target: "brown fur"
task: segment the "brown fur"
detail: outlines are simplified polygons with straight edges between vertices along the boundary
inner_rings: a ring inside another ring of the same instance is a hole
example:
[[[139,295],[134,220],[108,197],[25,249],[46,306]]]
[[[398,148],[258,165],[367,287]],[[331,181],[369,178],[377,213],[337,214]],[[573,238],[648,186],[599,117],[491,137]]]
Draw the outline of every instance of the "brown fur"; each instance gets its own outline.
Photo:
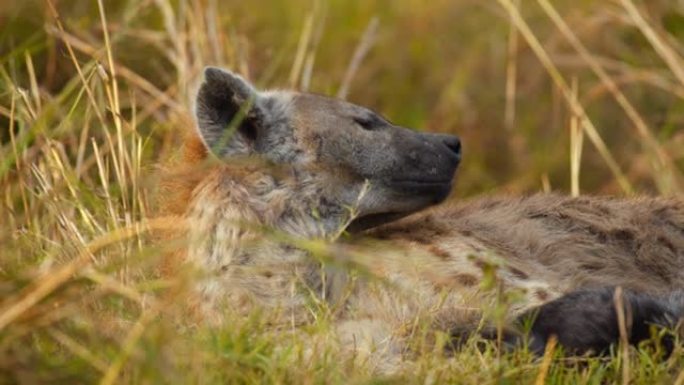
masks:
[[[208,152],[204,144],[195,131],[185,134],[181,155],[181,159],[168,165],[161,170],[161,178],[159,191],[157,195],[158,211],[167,215],[176,215],[181,216],[185,214],[193,191],[204,178],[206,173],[202,172],[203,165],[206,168],[219,166],[216,162],[213,166],[208,163]]]
[[[602,197],[589,197],[573,198],[555,195],[534,195],[526,198],[500,197],[474,200],[443,207],[370,231],[367,236],[392,239],[399,234],[408,239],[431,239],[431,249],[454,238],[473,239],[505,258],[515,275],[523,279],[540,276],[566,290],[578,287],[595,286],[619,286],[649,292],[664,292],[684,287],[684,206],[680,200],[663,198],[640,198],[622,199]]]

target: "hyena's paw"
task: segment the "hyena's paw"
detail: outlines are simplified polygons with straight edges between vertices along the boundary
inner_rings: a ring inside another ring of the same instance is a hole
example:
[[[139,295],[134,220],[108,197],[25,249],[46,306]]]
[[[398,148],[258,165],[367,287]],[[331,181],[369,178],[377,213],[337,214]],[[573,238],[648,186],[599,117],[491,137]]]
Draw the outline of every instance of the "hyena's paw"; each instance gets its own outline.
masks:
[[[536,308],[520,316],[514,325],[508,325],[501,330],[489,326],[481,330],[474,328],[456,328],[452,330],[452,344],[448,350],[457,350],[474,335],[486,340],[501,341],[503,349],[510,350],[526,347],[532,352],[538,355],[543,354],[549,339],[554,335],[567,354],[575,355],[592,354],[604,354],[609,352],[610,347],[620,341],[620,328],[616,306],[615,287],[605,287],[572,292]],[[622,291],[622,301],[625,317],[626,336],[629,343],[635,345],[648,340],[658,343],[666,355],[670,354],[676,341],[674,332],[681,334],[679,321],[684,315],[684,291],[676,291],[667,295],[657,296],[629,291]],[[654,339],[654,332],[661,336]]]
[[[520,338],[527,338],[529,349],[541,355],[550,337],[555,335],[560,345],[570,354],[602,354],[607,352],[611,345],[618,343],[620,339],[620,329],[616,304],[616,289],[611,287],[573,291],[572,292],[527,313],[518,319],[523,329],[526,324],[530,333],[522,333]],[[625,328],[627,340],[631,344],[636,345],[643,341],[652,339],[654,331],[658,332],[665,328],[672,329],[676,327],[684,307],[684,293],[676,292],[668,296],[654,296],[643,293],[623,291],[622,296],[623,311],[625,315]],[[672,333],[666,331],[659,340],[655,339],[669,355],[674,346],[675,339]]]

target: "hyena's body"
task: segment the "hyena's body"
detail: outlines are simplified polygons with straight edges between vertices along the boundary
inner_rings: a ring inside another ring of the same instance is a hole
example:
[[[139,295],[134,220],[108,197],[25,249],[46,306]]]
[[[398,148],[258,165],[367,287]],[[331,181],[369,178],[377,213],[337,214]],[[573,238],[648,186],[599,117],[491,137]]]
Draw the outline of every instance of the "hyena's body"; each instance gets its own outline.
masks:
[[[315,95],[286,92],[259,93],[237,76],[217,69],[207,69],[196,107],[199,132],[204,145],[196,160],[212,159],[211,152],[220,159],[191,172],[193,182],[179,181],[174,185],[189,227],[185,260],[201,268],[208,275],[198,283],[200,313],[219,322],[224,311],[247,310],[254,306],[271,306],[287,316],[288,321],[306,322],[311,295],[334,306],[341,343],[361,350],[374,346],[386,365],[391,365],[403,350],[402,341],[417,319],[426,319],[437,329],[449,331],[476,324],[489,302],[501,297],[501,293],[518,293],[522,297],[510,302],[510,319],[543,303],[542,313],[565,320],[559,331],[539,320],[539,340],[555,333],[573,349],[603,348],[602,341],[613,343],[615,311],[603,301],[596,301],[577,319],[577,301],[606,297],[600,288],[618,286],[629,290],[626,302],[638,311],[649,302],[645,321],[669,325],[681,314],[679,296],[665,296],[684,287],[684,205],[679,200],[649,199],[570,198],[551,195],[537,195],[526,198],[491,198],[437,208],[402,219],[397,219],[443,200],[450,191],[453,175],[460,160],[460,142],[453,136],[417,133],[393,125],[363,107]],[[312,239],[335,239],[345,228],[363,236],[336,242],[320,253]],[[498,290],[484,291],[483,279],[495,279]],[[586,288],[598,290],[567,297],[562,295]],[[349,267],[362,273],[349,274]]]

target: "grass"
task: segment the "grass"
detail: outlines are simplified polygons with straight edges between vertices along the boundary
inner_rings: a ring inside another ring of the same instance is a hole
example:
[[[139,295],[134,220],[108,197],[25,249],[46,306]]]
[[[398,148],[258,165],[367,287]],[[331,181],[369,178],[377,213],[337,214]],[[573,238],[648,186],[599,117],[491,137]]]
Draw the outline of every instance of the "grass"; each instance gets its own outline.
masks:
[[[321,306],[312,309],[314,321],[302,328],[272,328],[269,315],[257,311],[248,317],[231,316],[224,327],[216,329],[188,322],[182,309],[191,273],[170,277],[158,274],[168,250],[180,245],[156,242],[155,233],[176,229],[155,212],[157,166],[177,157],[184,131],[192,129],[191,98],[203,65],[216,64],[237,70],[263,87],[291,87],[338,96],[375,108],[399,124],[431,131],[457,133],[464,139],[465,157],[453,199],[485,192],[518,193],[550,189],[576,194],[594,193],[679,195],[684,185],[684,96],[684,12],[672,2],[505,0],[368,1],[271,1],[161,0],[132,2],[11,0],[0,9],[0,246],[0,383],[473,383],[625,384],[684,383],[684,362],[681,347],[666,361],[647,349],[618,349],[612,358],[565,358],[554,348],[541,360],[524,351],[503,353],[487,343],[482,349],[473,341],[454,356],[443,355],[440,345],[447,337],[439,334],[428,344],[421,324],[416,327],[411,363],[404,374],[384,378],[342,357],[331,342],[331,310]]]

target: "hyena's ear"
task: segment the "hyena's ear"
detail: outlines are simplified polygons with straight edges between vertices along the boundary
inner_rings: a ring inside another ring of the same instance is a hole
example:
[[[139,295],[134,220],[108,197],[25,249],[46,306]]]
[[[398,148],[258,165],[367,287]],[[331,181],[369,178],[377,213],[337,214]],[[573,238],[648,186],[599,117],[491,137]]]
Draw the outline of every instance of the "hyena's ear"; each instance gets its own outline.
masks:
[[[258,92],[246,81],[242,77],[215,67],[207,67],[204,72],[204,81],[198,92],[196,103],[196,115],[199,132],[207,148],[219,157],[240,154],[247,154],[251,152],[264,120],[258,104]]]

